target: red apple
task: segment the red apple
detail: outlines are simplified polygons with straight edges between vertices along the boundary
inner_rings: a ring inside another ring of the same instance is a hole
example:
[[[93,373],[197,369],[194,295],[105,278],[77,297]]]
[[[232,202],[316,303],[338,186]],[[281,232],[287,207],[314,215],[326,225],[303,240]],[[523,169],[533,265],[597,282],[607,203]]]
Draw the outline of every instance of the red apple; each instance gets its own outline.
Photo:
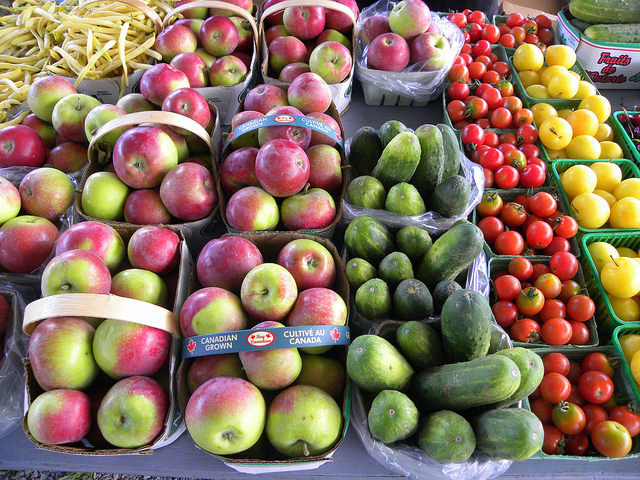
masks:
[[[231,16],[230,19],[235,25],[238,31],[239,37],[239,41],[236,50],[243,52],[252,52],[253,48],[253,31],[249,22],[245,19],[241,17],[235,16]]]
[[[289,33],[283,25],[275,25],[268,28],[265,33],[265,41],[268,47],[271,42],[275,39],[279,37],[289,36]]]
[[[168,94],[175,90],[190,87],[189,80],[185,73],[170,65],[165,63],[158,63],[144,72],[140,81],[140,91],[145,98],[156,105],[161,106],[164,100]]]
[[[207,287],[199,290],[190,295],[184,303],[180,315],[180,324],[182,332],[185,337],[246,329],[247,319],[240,300],[233,292],[217,287]]]
[[[47,153],[45,144],[41,138],[35,131],[28,127],[23,125],[11,125],[0,130],[0,168],[16,166],[38,167],[42,166],[46,158]]]
[[[304,73],[310,72],[310,68],[307,63],[299,62],[295,62],[285,66],[280,73],[279,80],[285,82],[290,83],[298,76]]]
[[[290,230],[311,229],[321,228],[327,226],[334,220],[336,213],[336,209],[334,201],[330,194],[324,190],[317,188],[311,188],[300,193],[284,199],[281,208],[282,221],[286,228]]]
[[[67,389],[58,389],[43,393],[34,399],[27,413],[27,424],[29,432],[37,442],[50,445],[56,445],[79,442],[86,436],[89,431],[91,423],[90,404],[88,396],[82,391]]]
[[[409,47],[405,39],[399,35],[394,33],[386,33],[375,38],[370,44],[367,53],[367,64],[368,68],[386,71],[401,71],[408,65],[410,56]]]
[[[341,134],[339,125],[335,119],[329,115],[321,112],[311,112],[306,115],[307,117],[316,119],[326,124],[333,128],[339,139]],[[311,129],[311,139],[310,146],[325,144],[331,146],[336,146],[336,141],[324,134]]]
[[[178,163],[182,163],[188,159],[190,155],[189,145],[187,145],[187,141],[186,137],[180,134],[173,130],[170,126],[166,124],[154,123],[145,123],[138,126],[143,126],[154,127],[159,129],[168,135],[172,140],[177,150],[178,158]]]
[[[219,354],[195,358],[188,371],[187,376],[187,384],[189,392],[193,393],[199,386],[205,383],[209,379],[222,376],[227,377],[246,378],[241,362],[237,353]]]
[[[255,173],[261,186],[269,193],[277,197],[287,197],[301,191],[309,179],[309,160],[304,150],[294,143],[283,139],[277,139],[266,143],[259,149],[255,162]]]
[[[183,88],[174,91],[168,94],[162,104],[162,110],[177,113],[185,116],[193,120],[205,129],[211,120],[211,111],[205,98],[196,90],[192,88]],[[171,129],[182,135],[188,135],[190,131],[178,127],[170,126]]]
[[[192,8],[184,10],[180,13],[187,19],[205,19],[208,15],[208,11],[207,7],[195,7],[197,8]],[[190,3],[194,1],[199,1],[197,0],[179,0],[174,4],[174,8]]]
[[[429,8],[422,0],[403,0],[395,5],[389,15],[389,24],[392,31],[408,40],[427,31],[432,21]]]
[[[252,12],[253,8],[253,4],[252,0],[222,0],[223,2],[235,5],[248,11],[248,12]],[[227,9],[222,8],[209,8],[209,15],[213,16],[215,15],[219,15],[230,16],[235,14]]]
[[[310,164],[309,186],[320,188],[332,193],[337,192],[342,184],[342,174],[340,153],[335,148],[328,145],[315,145],[306,151]]]
[[[334,84],[339,83],[345,80],[351,72],[352,64],[351,53],[345,46],[338,42],[332,41],[328,41],[318,45],[312,52],[309,62],[311,72],[318,74],[324,80],[329,84]]]
[[[55,75],[46,75],[33,81],[29,89],[27,96],[27,103],[30,109],[37,117],[46,122],[51,123],[52,119],[52,113],[55,105],[59,100],[68,95],[77,93],[76,89],[66,78]]]
[[[238,236],[227,236],[222,238],[211,240],[204,246],[197,259],[196,269],[199,282],[206,287],[218,287],[235,292],[239,292],[243,279],[250,270],[264,261],[261,252],[253,243],[246,239]]]
[[[287,93],[289,104],[306,114],[312,112],[325,112],[329,107],[332,101],[331,90],[325,81],[319,75],[310,72],[302,74],[295,78],[289,87]]]
[[[238,137],[234,137],[231,142],[232,147],[235,149],[246,147],[252,147],[259,148],[258,135],[258,130],[256,129]],[[251,110],[245,110],[235,114],[231,123],[231,130],[233,131],[239,126],[251,120],[264,116],[264,114],[260,112]]]
[[[388,17],[383,15],[377,15],[367,18],[363,23],[361,34],[362,38],[365,44],[369,44],[374,39],[382,34],[391,32]]]
[[[199,18],[198,19],[194,18],[184,18],[175,21],[173,25],[180,25],[189,28],[196,36],[199,40],[200,31],[204,20]]]
[[[184,162],[168,172],[164,178],[160,187],[160,196],[164,205],[173,216],[184,221],[194,221],[208,216],[213,210],[217,204],[217,196],[213,177],[209,170],[202,166],[194,163]]]
[[[307,54],[307,49],[304,43],[296,37],[289,36],[275,38],[268,46],[269,54],[269,64],[274,71],[274,72],[279,73],[287,64],[304,61]]]
[[[202,48],[198,48],[194,53],[195,53],[204,60],[207,66],[207,69],[210,69],[213,64],[214,62],[215,64],[216,57],[212,55],[207,52]]]
[[[101,105],[100,101],[88,95],[77,93],[65,97],[56,103],[52,115],[52,123],[54,128],[58,134],[68,141],[72,141],[78,143],[83,143],[87,142],[87,136],[84,128],[85,120],[90,111],[95,107]]]
[[[127,249],[127,253],[129,261],[133,267],[146,270],[160,274],[165,274],[175,269],[178,264],[180,253],[180,237],[174,232],[166,228],[152,226],[139,228],[130,238]]]
[[[354,25],[352,20],[344,13],[329,8],[325,8],[327,28],[333,29],[343,33],[348,33]],[[333,0],[346,6],[351,9],[356,20],[357,20],[359,12],[358,5],[355,0]]]
[[[434,71],[442,69],[446,65],[448,58],[451,54],[448,41],[444,36],[436,33],[427,32],[417,36],[411,43],[411,62],[422,64],[420,71]]]
[[[127,113],[131,113],[145,111],[150,111],[157,110],[157,107],[143,96],[142,94],[138,93],[131,93],[124,96],[118,100],[116,106],[120,107]]]
[[[335,41],[342,44],[344,46],[350,51],[352,47],[352,43],[345,35],[341,33],[336,30],[330,29],[325,29],[316,39],[316,46],[321,44],[327,41]]]
[[[239,42],[239,34],[235,25],[227,16],[217,15],[209,18],[204,22],[201,28],[200,37],[201,44],[208,53],[217,57],[227,55],[235,50]]]
[[[432,21],[429,27],[425,33],[428,32],[439,34],[443,33],[442,32],[438,24],[437,23]]]
[[[0,265],[10,272],[23,274],[30,273],[38,267],[47,259],[53,248],[58,235],[58,230],[53,223],[43,218],[27,215],[11,218],[0,227]]]
[[[32,113],[30,113],[22,120],[22,125],[29,127],[37,133],[43,141],[47,148],[54,148],[56,145],[56,138],[57,134],[54,128],[49,124],[45,122]]]
[[[270,15],[265,19],[268,24],[274,25],[283,24],[283,19],[284,9],[276,13]],[[265,12],[269,8],[274,5],[285,0],[266,0],[262,7],[262,12]]]
[[[336,270],[335,263],[331,254],[323,245],[313,240],[305,239],[296,239],[286,244],[278,254],[277,263],[287,269],[293,276],[300,292],[310,288],[321,287],[330,288],[333,284],[335,278]]]
[[[161,200],[159,192],[151,189],[133,190],[128,196],[125,203],[124,210],[125,220],[130,223],[140,225],[150,225],[167,224],[172,223],[172,218]]]
[[[170,65],[171,65],[184,73],[187,77],[191,88],[200,88],[208,86],[208,68],[204,59],[194,52],[185,52],[177,55],[172,59]]]
[[[43,272],[41,282],[41,289],[43,297],[67,293],[86,293],[109,294],[111,289],[111,275],[106,265],[102,259],[89,250],[77,249],[64,252],[50,260]]]
[[[69,177],[61,171],[54,168],[43,167],[38,169],[33,170],[23,177],[19,187],[22,205],[22,208],[29,214],[45,218],[51,221],[57,221],[60,217],[72,204],[74,196],[75,186]]]
[[[244,110],[256,111],[266,115],[271,110],[277,107],[286,106],[287,104],[287,97],[285,92],[280,88],[274,85],[261,84],[255,87],[248,92],[244,100]]]
[[[248,73],[247,67],[241,59],[233,55],[226,55],[217,59],[209,71],[209,80],[212,86],[231,86],[236,85],[244,81]]]
[[[272,140],[279,139],[287,140],[294,143],[304,150],[308,149],[311,139],[311,132],[308,128],[292,125],[287,125],[291,119],[291,115],[303,116],[303,113],[295,107],[285,106],[283,107],[277,107],[268,112],[267,115],[273,115],[279,117],[282,121],[283,126],[275,126],[263,127],[258,130],[258,139],[261,146]]]
[[[325,10],[321,7],[299,6],[297,7],[288,7],[284,10],[283,17],[283,22],[286,29],[290,34],[302,40],[309,40],[318,36],[325,29]]]
[[[255,162],[258,151],[258,148],[246,147],[237,150],[233,152],[225,159],[220,171],[220,178],[221,184],[225,193],[230,196],[241,188],[248,186],[259,186],[255,171]]]
[[[85,167],[88,163],[87,151],[87,147],[81,144],[70,142],[64,142],[54,148],[48,153],[47,160],[47,164],[66,173],[73,173],[78,171]]]
[[[198,45],[198,41],[197,37],[191,29],[183,25],[175,24],[167,27],[157,36],[154,48],[157,52],[161,54],[163,61],[168,63],[178,54],[186,52],[194,52]]]
[[[248,70],[249,69],[251,68],[251,63],[252,57],[248,54],[244,52],[235,51],[230,54],[230,55],[235,57],[242,61],[242,62]]]
[[[279,218],[279,211],[278,206],[275,200],[269,193],[258,187],[245,187],[234,193],[228,201],[226,209],[226,218],[227,222],[231,228],[240,231],[274,230],[278,224]]]
[[[125,253],[125,248],[124,243],[119,233],[113,228],[103,223],[95,221],[84,221],[71,226],[61,234],[56,246],[55,255],[58,256],[65,252],[77,249],[87,250],[98,256],[105,264],[111,272],[117,271],[123,261]]]

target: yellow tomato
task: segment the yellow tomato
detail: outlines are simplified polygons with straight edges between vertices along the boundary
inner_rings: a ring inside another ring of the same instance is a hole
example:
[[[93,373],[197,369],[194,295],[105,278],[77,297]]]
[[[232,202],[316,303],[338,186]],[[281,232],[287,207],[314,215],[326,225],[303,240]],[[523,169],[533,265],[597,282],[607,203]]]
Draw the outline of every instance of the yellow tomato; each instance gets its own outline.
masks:
[[[530,109],[533,113],[534,121],[536,125],[540,125],[547,119],[552,117],[557,116],[557,112],[555,108],[549,104],[544,102],[532,105]]]
[[[610,213],[609,222],[612,228],[618,229],[633,228],[640,228],[640,200],[632,197],[624,197],[616,202],[611,208]]]
[[[613,245],[606,242],[594,242],[589,244],[587,248],[599,275],[606,262],[607,263],[613,258],[618,258],[620,255]]]
[[[571,200],[571,206],[573,215],[579,226],[588,229],[597,229],[603,226],[608,221],[610,210],[609,204],[601,197],[593,193],[582,193]]]
[[[561,72],[551,78],[547,87],[549,93],[553,98],[562,99],[570,99],[574,97],[578,90],[578,86],[579,79],[576,78],[568,72]]]
[[[609,117],[611,113],[611,106],[608,99],[600,95],[593,95],[584,99],[583,99],[579,105],[579,108],[585,108],[594,112],[598,118],[599,122],[605,122]]]
[[[540,80],[543,85],[548,86],[550,80],[556,75],[560,73],[568,73],[568,70],[564,66],[558,65],[547,67],[540,71]]]
[[[518,76],[525,89],[530,86],[536,84],[540,84],[540,78],[539,73],[535,71],[526,70],[518,72]]]
[[[547,89],[544,85],[535,84],[525,88],[526,93],[531,97],[538,99],[546,99],[551,98]]]
[[[569,199],[571,199],[583,193],[590,193],[594,191],[597,185],[597,176],[594,170],[585,165],[574,165],[567,169],[562,178],[562,186]]]
[[[581,79],[580,75],[576,72],[571,70],[568,70],[568,73],[574,77],[578,81],[582,80]]]
[[[621,320],[627,322],[631,322],[640,320],[640,306],[631,298],[622,299],[609,295],[607,295],[615,315]]]
[[[548,66],[561,65],[568,69],[574,65],[576,61],[576,55],[574,50],[567,46],[558,44],[559,45],[552,45],[547,48],[544,58]]]
[[[593,136],[597,133],[599,124],[598,120],[595,114],[589,110],[583,109],[579,109],[574,111],[573,111],[568,115],[566,119],[572,127],[574,137],[580,135],[589,135]]]
[[[606,263],[600,274],[600,280],[607,293],[616,297],[623,299],[632,297],[640,292],[640,264],[632,259],[624,257],[619,257]]]
[[[596,173],[597,179],[597,184],[595,188],[607,191],[608,192],[613,192],[615,188],[622,180],[622,171],[618,165],[610,162],[597,162],[590,165],[590,168]]]
[[[565,149],[569,159],[589,159],[594,160],[600,158],[601,149],[600,144],[593,136],[587,135],[578,135],[572,139]]]
[[[611,193],[604,190],[596,189],[593,193],[605,199],[609,205],[611,207],[616,201],[616,200],[615,196]]]
[[[594,136],[599,142],[608,141],[612,141],[614,137],[612,127],[605,123],[599,123],[598,130]]]
[[[539,138],[545,147],[554,150],[560,150],[565,149],[573,137],[573,133],[571,125],[564,119],[557,117],[551,117],[544,121],[539,127]]]
[[[600,159],[623,159],[624,155],[622,148],[616,142],[610,141],[604,141],[600,142],[601,148]]]
[[[558,150],[556,150],[546,149],[548,157],[552,160],[562,159],[566,159],[567,157],[566,151],[564,149]]]
[[[636,383],[640,385],[640,355],[637,351],[633,356],[630,362],[630,368],[632,376]]]
[[[566,119],[573,110],[566,108],[568,109],[561,109],[557,111],[558,116],[561,118]]]
[[[637,258],[637,255],[635,251],[629,248],[625,247],[619,247],[616,249],[620,257],[635,258]]]
[[[577,94],[573,97],[576,99],[583,99],[593,95],[597,95],[597,89],[590,83],[579,79],[579,84]]]
[[[634,354],[640,350],[640,335],[636,334],[627,334],[619,337],[618,339],[625,358],[629,364],[630,363]]]
[[[624,180],[617,185],[613,192],[613,193],[617,200],[619,200],[625,197],[633,197],[640,200],[640,178],[630,178],[625,180]]]
[[[514,67],[519,71],[528,70],[538,71],[542,68],[545,59],[543,53],[536,45],[524,43],[518,47],[515,51],[512,59]]]

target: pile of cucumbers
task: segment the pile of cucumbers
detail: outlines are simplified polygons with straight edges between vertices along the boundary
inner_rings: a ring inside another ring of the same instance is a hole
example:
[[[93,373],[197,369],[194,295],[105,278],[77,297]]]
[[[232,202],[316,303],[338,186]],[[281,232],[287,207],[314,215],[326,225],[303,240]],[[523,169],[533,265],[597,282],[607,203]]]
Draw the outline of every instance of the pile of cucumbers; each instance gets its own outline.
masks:
[[[458,140],[453,130],[447,125],[423,125],[413,131],[399,121],[392,120],[384,123],[378,131],[368,126],[360,128],[351,139],[348,158],[354,176],[347,189],[348,202],[355,206],[368,209],[386,210],[402,216],[417,216],[433,210],[446,218],[462,214],[466,209],[471,193],[471,184],[465,177],[460,175],[460,153]]]
[[[573,25],[581,31],[587,37],[593,40],[617,43],[640,43],[640,2],[636,0],[571,0],[569,4],[569,11],[574,18],[570,20]]]

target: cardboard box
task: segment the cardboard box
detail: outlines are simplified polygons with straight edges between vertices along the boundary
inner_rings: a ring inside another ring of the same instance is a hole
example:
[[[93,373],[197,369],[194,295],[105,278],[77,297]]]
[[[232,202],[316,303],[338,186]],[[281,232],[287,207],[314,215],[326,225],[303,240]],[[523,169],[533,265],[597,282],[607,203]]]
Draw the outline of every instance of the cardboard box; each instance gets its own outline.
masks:
[[[541,13],[546,14],[554,20],[558,13],[564,6],[568,4],[568,0],[504,0],[501,5],[501,9],[506,14],[516,12],[521,14],[526,17],[534,17]]]

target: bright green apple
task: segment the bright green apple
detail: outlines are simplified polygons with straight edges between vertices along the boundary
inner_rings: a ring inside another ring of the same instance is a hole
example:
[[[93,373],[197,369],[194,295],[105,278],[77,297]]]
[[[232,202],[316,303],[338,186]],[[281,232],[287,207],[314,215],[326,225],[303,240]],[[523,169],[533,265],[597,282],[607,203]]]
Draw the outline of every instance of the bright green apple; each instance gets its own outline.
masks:
[[[114,173],[106,172],[96,172],[87,179],[82,192],[81,204],[85,214],[92,217],[104,220],[121,220],[124,216],[124,207],[129,191],[128,186],[117,177]]]

